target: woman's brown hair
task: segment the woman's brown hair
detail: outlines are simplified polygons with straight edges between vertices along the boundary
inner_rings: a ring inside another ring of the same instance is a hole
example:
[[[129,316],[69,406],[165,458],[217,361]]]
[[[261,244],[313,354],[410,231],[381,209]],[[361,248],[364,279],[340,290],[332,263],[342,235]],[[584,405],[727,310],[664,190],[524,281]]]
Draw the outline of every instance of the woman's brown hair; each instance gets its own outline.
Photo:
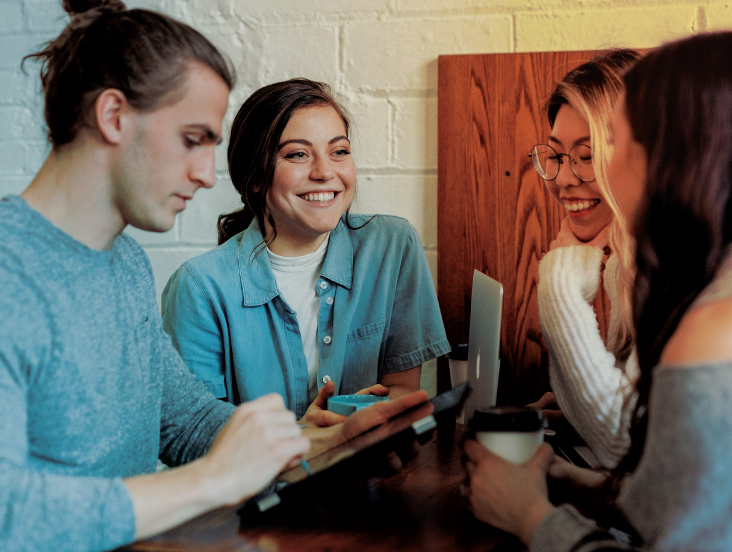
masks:
[[[667,343],[677,328],[681,319],[705,287],[710,283],[732,240],[732,149],[728,146],[732,132],[732,67],[729,62],[729,53],[732,49],[732,32],[723,32],[698,35],[664,45],[645,56],[624,78],[626,93],[626,113],[634,140],[641,144],[647,155],[647,169],[644,192],[637,212],[635,226],[630,229],[636,240],[636,272],[633,297],[633,310],[640,375],[637,384],[637,401],[631,421],[631,448],[616,470],[616,477],[634,470],[638,465],[646,438],[649,399],[653,372]]]
[[[243,203],[243,207],[231,213],[220,216],[218,222],[219,245],[247,228],[255,218],[258,222],[265,244],[271,243],[276,235],[275,222],[266,206],[266,198],[273,181],[280,138],[292,115],[299,109],[316,106],[331,106],[343,121],[347,137],[351,126],[347,112],[334,97],[328,85],[302,78],[296,78],[266,86],[253,93],[244,103],[237,114],[232,125],[228,150],[228,161],[231,180]],[[265,229],[265,219],[273,230],[272,235],[267,235]]]

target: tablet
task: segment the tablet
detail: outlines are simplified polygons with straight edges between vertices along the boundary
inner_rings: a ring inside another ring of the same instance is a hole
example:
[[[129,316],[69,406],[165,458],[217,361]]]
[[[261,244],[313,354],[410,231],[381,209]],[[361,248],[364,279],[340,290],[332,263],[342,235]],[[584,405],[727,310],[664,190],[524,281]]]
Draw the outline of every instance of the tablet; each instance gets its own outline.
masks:
[[[425,403],[412,407],[383,423],[347,441],[337,445],[311,458],[307,462],[282,472],[267,488],[243,505],[238,512],[241,518],[256,516],[257,512],[264,512],[276,506],[303,487],[305,482],[326,477],[330,473],[351,467],[357,469],[357,462],[380,458],[388,453],[413,442],[426,443],[439,422],[448,420],[454,423],[455,419],[469,393],[469,386],[466,382],[432,399],[433,413],[424,417],[422,411]]]

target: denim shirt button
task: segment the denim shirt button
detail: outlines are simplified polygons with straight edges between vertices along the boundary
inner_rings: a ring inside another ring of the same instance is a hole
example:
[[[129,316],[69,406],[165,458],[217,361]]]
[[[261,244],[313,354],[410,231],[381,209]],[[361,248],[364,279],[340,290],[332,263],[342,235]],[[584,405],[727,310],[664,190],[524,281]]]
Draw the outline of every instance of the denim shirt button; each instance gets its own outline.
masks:
[[[325,290],[326,288],[327,290],[328,285],[325,281],[321,281],[319,285],[321,289]]]
[[[329,381],[331,381],[331,377],[329,375],[325,375],[324,377],[323,375],[322,381],[324,384],[328,382]]]
[[[327,305],[332,305],[334,301],[333,297],[327,297],[326,300]]]
[[[326,336],[323,338],[323,342],[327,345],[331,343],[332,341],[332,340],[331,336]]]

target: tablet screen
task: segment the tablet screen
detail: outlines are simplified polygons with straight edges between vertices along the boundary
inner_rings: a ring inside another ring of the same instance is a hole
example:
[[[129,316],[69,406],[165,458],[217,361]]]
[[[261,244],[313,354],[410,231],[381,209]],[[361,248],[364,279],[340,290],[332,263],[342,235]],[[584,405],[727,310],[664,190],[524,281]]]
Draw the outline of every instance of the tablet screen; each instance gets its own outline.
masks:
[[[350,457],[408,429],[412,428],[417,436],[435,427],[436,423],[432,414],[425,417],[420,411],[423,404],[408,410],[380,425],[345,442],[323,452],[307,460],[311,474],[308,474],[304,466],[300,465],[283,472],[278,476],[278,480],[292,484],[319,473],[338,463]]]

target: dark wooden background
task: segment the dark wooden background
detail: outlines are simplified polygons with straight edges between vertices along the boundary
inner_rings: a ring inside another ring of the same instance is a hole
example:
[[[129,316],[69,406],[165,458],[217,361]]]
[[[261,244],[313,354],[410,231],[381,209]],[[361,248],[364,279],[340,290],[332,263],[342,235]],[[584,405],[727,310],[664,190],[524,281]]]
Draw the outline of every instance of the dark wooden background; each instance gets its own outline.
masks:
[[[478,269],[504,284],[504,295],[501,343],[501,369],[498,398],[500,404],[523,404],[537,400],[548,388],[548,355],[542,339],[537,300],[538,264],[559,229],[564,213],[533,169],[528,155],[533,145],[545,141],[550,131],[544,107],[555,82],[571,69],[591,58],[596,52],[589,51],[440,56],[438,63],[439,84],[438,93],[438,294],[449,341],[453,344],[468,342],[473,269]],[[438,392],[450,387],[446,360],[438,363]],[[599,293],[596,307],[600,321],[607,306]]]

